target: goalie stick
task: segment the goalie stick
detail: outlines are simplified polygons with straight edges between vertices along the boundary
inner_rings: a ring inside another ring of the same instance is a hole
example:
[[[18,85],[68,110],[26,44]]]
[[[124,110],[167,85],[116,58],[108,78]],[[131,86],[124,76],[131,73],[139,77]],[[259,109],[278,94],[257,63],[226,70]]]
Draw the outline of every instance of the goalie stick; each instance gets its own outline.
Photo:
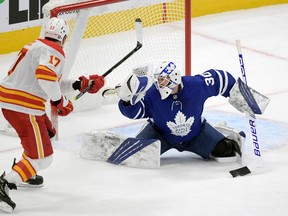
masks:
[[[248,125],[250,133],[252,147],[253,149],[253,164],[246,166],[233,170],[229,171],[232,176],[234,177],[247,175],[247,174],[251,173],[251,169],[254,168],[262,166],[263,161],[262,160],[262,155],[256,128],[256,117],[254,113],[250,113],[246,112],[246,117],[248,121]],[[243,82],[247,85],[247,81],[242,52],[240,41],[241,40],[236,40],[236,44],[238,52],[239,60]]]
[[[136,47],[125,56],[113,66],[101,76],[105,77],[109,74],[121,64],[125,61],[135,53],[141,48],[143,43],[142,42],[142,22],[140,18],[137,18],[135,21],[135,25],[137,41]],[[74,100],[78,100],[81,97],[92,88],[93,84],[92,82],[89,86],[80,93],[74,97]]]

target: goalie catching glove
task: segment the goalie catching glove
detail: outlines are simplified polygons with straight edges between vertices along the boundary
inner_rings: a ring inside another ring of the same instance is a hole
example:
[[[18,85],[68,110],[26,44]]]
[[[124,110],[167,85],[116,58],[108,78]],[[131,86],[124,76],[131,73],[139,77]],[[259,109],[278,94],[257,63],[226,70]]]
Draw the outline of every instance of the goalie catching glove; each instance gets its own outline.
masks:
[[[60,100],[56,101],[52,101],[51,99],[50,103],[52,107],[53,106],[57,108],[57,112],[59,116],[65,116],[72,112],[74,108],[73,109],[73,105],[71,101],[64,96],[62,96]]]
[[[237,109],[238,111],[243,112],[247,112],[250,114],[263,114],[270,101],[270,99],[264,95],[249,87],[239,78],[238,79],[236,83],[235,83],[233,87],[230,91],[229,103]]]
[[[98,92],[104,85],[104,77],[102,76],[95,75],[91,75],[90,74],[89,79],[84,76],[79,77],[79,79],[81,82],[81,84],[79,90],[81,92],[83,92],[86,88],[92,84],[91,88],[88,91],[88,92],[93,94]]]
[[[146,75],[142,75],[130,74],[126,79],[121,85],[120,89],[117,92],[118,96],[124,101],[126,102],[130,102],[131,105],[134,105],[142,99],[145,95],[148,89],[152,86],[153,82],[152,78],[151,77]]]

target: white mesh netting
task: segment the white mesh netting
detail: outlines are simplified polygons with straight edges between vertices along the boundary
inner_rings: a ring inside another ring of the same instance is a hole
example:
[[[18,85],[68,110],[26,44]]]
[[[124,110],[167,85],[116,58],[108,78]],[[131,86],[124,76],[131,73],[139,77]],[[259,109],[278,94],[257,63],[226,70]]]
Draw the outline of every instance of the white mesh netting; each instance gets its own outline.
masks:
[[[67,44],[65,45],[66,59],[67,59],[63,77],[73,78],[77,78],[81,75],[98,74],[103,74],[128,53],[136,46],[136,36],[134,24],[136,18],[141,18],[143,27],[143,47],[129,59],[124,62],[105,78],[105,86],[110,87],[114,86],[122,82],[135,66],[148,63],[156,64],[163,60],[167,60],[174,61],[180,69],[184,72],[185,60],[185,5],[184,0],[148,0],[146,1],[137,0],[115,3],[81,10],[61,12],[58,16],[67,20],[72,33]],[[75,103],[75,110],[82,110],[94,108],[105,102],[100,94],[94,95],[85,95]],[[43,12],[50,17],[50,10],[56,6],[75,3],[84,1],[70,0],[63,1],[53,0],[43,7]],[[76,19],[81,21],[77,24]],[[75,96],[74,92],[71,96]]]

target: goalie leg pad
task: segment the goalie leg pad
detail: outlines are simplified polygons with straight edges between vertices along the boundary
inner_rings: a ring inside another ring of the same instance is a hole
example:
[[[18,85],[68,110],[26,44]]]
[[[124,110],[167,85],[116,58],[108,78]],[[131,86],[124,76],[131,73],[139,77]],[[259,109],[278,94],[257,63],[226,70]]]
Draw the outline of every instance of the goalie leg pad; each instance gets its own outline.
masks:
[[[244,132],[235,129],[227,126],[226,122],[222,123],[220,123],[214,126],[217,130],[221,132],[223,135],[229,139],[235,140],[237,142],[242,154],[243,154],[244,143],[246,138],[246,136]],[[218,158],[214,158],[216,161],[221,162],[233,162],[237,161],[240,165],[242,162],[242,155],[236,152],[236,157]]]
[[[160,140],[146,140],[135,138],[130,138],[106,131],[91,131],[83,133],[83,138],[80,152],[80,156],[85,159],[104,161],[119,165],[123,165],[131,167],[144,168],[160,168]]]
[[[137,152],[151,144],[158,141],[155,139],[145,139],[131,138],[127,138],[114,152],[106,161],[117,165],[119,164],[128,158],[133,155]]]

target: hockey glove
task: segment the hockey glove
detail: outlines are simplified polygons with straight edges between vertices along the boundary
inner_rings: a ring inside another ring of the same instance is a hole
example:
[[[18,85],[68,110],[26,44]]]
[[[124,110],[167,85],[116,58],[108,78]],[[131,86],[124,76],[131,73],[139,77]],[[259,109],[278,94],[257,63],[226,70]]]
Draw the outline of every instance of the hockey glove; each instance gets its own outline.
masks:
[[[51,105],[52,106],[56,107],[58,112],[58,115],[61,116],[65,116],[72,112],[73,110],[73,105],[71,101],[64,96],[62,96],[60,100],[56,101],[50,101]]]
[[[81,85],[80,92],[84,91],[91,83],[92,85],[88,92],[93,94],[98,92],[104,85],[104,77],[102,76],[94,75],[90,75],[88,80],[85,76],[83,76],[79,77],[80,82],[81,80]]]
[[[122,83],[120,89],[117,93],[120,98],[124,101],[126,102],[130,102],[131,105],[134,105],[142,99],[145,95],[147,90],[152,86],[153,82],[151,78],[149,76],[145,75],[137,75],[133,74],[128,76],[126,80]]]

